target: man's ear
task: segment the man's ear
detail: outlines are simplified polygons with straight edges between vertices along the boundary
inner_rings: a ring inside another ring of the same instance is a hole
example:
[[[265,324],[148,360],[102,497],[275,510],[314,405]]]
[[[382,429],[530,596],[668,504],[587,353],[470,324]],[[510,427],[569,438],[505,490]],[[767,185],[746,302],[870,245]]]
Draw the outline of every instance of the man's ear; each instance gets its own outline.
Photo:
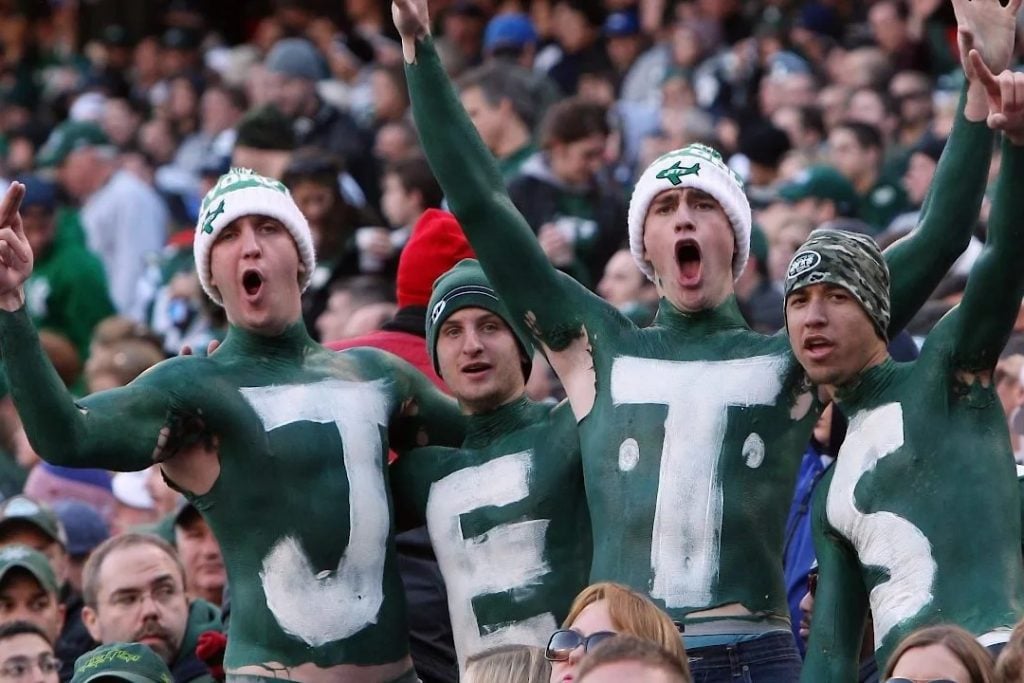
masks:
[[[98,615],[95,609],[87,605],[83,607],[81,614],[82,621],[93,640],[97,642],[102,642],[98,621]]]

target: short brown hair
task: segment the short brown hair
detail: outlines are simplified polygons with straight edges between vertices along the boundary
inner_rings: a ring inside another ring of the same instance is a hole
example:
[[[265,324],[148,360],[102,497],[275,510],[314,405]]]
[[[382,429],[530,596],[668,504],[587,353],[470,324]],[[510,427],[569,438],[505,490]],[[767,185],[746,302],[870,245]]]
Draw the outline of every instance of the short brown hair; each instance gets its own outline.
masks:
[[[691,683],[691,677],[686,658],[681,658],[659,646],[655,642],[626,634],[614,637],[596,647],[593,652],[582,659],[577,679],[582,682],[586,675],[602,665],[624,662],[635,662],[668,673],[672,678],[673,683]]]
[[[614,626],[620,632],[654,642],[674,656],[685,661],[686,657],[681,635],[677,626],[668,616],[646,597],[623,585],[611,582],[600,582],[587,587],[576,597],[563,624],[563,628],[570,628],[572,624],[586,607],[602,600],[608,602],[608,611]]]
[[[992,683],[996,681],[991,657],[986,649],[979,644],[972,634],[958,626],[950,624],[942,624],[920,629],[911,633],[900,643],[889,659],[882,678],[887,679],[891,677],[901,657],[910,650],[931,645],[941,645],[951,652],[967,670],[970,676],[971,683]]]
[[[579,97],[574,97],[562,101],[552,106],[546,113],[540,125],[540,144],[543,149],[549,149],[556,143],[569,144],[588,138],[594,134],[609,135],[611,131],[607,111],[603,106]]]
[[[98,604],[99,576],[103,563],[112,552],[133,546],[148,545],[158,548],[171,558],[180,573],[183,586],[185,582],[185,569],[175,549],[168,543],[155,535],[129,532],[109,538],[96,548],[87,561],[83,569],[82,578],[84,603],[96,611]]]

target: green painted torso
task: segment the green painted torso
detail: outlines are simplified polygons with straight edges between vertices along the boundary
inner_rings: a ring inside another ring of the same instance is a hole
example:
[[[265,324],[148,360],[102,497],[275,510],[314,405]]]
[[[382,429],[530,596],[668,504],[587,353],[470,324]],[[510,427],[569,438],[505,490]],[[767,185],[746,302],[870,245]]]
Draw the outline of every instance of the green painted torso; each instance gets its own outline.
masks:
[[[835,466],[816,494],[816,506],[826,521],[825,529],[846,541],[857,553],[865,588],[869,591],[876,638],[876,657],[882,665],[902,638],[921,626],[942,622],[955,623],[978,635],[1000,626],[1013,626],[1024,611],[1024,574],[1020,557],[1020,518],[1018,514],[1020,498],[1004,415],[994,389],[976,382],[968,388],[955,377],[950,344],[939,327],[929,336],[919,360],[901,365],[890,360],[867,371],[855,386],[839,395],[839,404],[849,417],[849,429]]]
[[[388,446],[387,426],[400,401],[382,366],[323,350],[302,333],[271,342],[233,329],[224,345],[213,356],[183,366],[175,382],[166,383],[169,394],[205,395],[210,429],[220,435],[220,476],[208,494],[190,497],[206,518],[220,542],[232,591],[232,615],[226,663],[229,668],[264,662],[333,664],[378,664],[396,661],[407,653],[403,592],[394,561],[390,503],[384,475]]]
[[[585,498],[576,423],[567,403],[556,407],[534,403],[524,398],[489,413],[470,417],[467,438],[461,449],[432,448],[413,451],[391,466],[396,506],[408,505],[415,520],[425,519],[446,585],[459,662],[484,649],[504,644],[524,644],[543,647],[551,633],[561,625],[576,594],[587,584],[591,553],[590,522]]]
[[[599,390],[593,410],[579,424],[588,496],[595,532],[595,550],[592,580],[617,580],[653,596],[677,620],[694,611],[738,601],[755,613],[785,618],[786,606],[781,573],[781,552],[784,526],[800,454],[820,410],[803,383],[803,375],[784,336],[769,337],[750,331],[743,321],[733,298],[715,310],[684,316],[664,301],[654,325],[642,330],[615,320],[608,329],[589,327]]]

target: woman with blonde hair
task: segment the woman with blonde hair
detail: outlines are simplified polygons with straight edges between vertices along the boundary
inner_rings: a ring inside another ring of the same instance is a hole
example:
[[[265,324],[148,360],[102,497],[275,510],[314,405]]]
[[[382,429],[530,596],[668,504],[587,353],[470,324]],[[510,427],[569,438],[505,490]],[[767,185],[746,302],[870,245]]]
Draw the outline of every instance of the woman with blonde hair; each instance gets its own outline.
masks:
[[[646,597],[620,584],[609,582],[601,582],[585,588],[575,599],[561,629],[552,634],[544,654],[552,665],[550,683],[559,683],[576,678],[580,661],[586,653],[602,642],[620,634],[628,634],[657,644],[686,664],[687,658],[681,635],[676,624]]]
[[[465,673],[461,683],[546,683],[550,674],[551,668],[541,648],[523,645],[506,645],[494,647],[467,657]]]
[[[995,676],[991,655],[969,632],[955,625],[945,624],[920,629],[912,633],[899,644],[889,660],[883,678],[888,683],[907,683],[919,680],[940,680],[952,683],[994,683],[998,680]]]

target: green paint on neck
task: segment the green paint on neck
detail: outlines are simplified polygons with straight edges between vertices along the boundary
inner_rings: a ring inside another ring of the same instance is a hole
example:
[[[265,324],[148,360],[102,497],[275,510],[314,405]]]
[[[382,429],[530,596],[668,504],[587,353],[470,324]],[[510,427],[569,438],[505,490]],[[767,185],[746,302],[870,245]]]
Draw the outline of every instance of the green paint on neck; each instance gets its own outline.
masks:
[[[741,312],[735,294],[730,294],[723,302],[716,307],[692,312],[684,312],[662,296],[654,324],[672,329],[687,337],[700,336],[713,332],[733,328],[746,330],[748,326]]]
[[[301,360],[303,355],[301,351],[306,348],[313,349],[322,348],[310,337],[301,318],[287,327],[278,335],[267,335],[233,325],[230,326],[224,342],[216,352],[217,356],[224,354],[270,358],[288,358]]]
[[[533,404],[524,394],[514,400],[486,413],[470,415],[467,421],[467,434],[464,448],[479,448],[492,441],[495,437],[513,432],[526,426],[531,423]]]

